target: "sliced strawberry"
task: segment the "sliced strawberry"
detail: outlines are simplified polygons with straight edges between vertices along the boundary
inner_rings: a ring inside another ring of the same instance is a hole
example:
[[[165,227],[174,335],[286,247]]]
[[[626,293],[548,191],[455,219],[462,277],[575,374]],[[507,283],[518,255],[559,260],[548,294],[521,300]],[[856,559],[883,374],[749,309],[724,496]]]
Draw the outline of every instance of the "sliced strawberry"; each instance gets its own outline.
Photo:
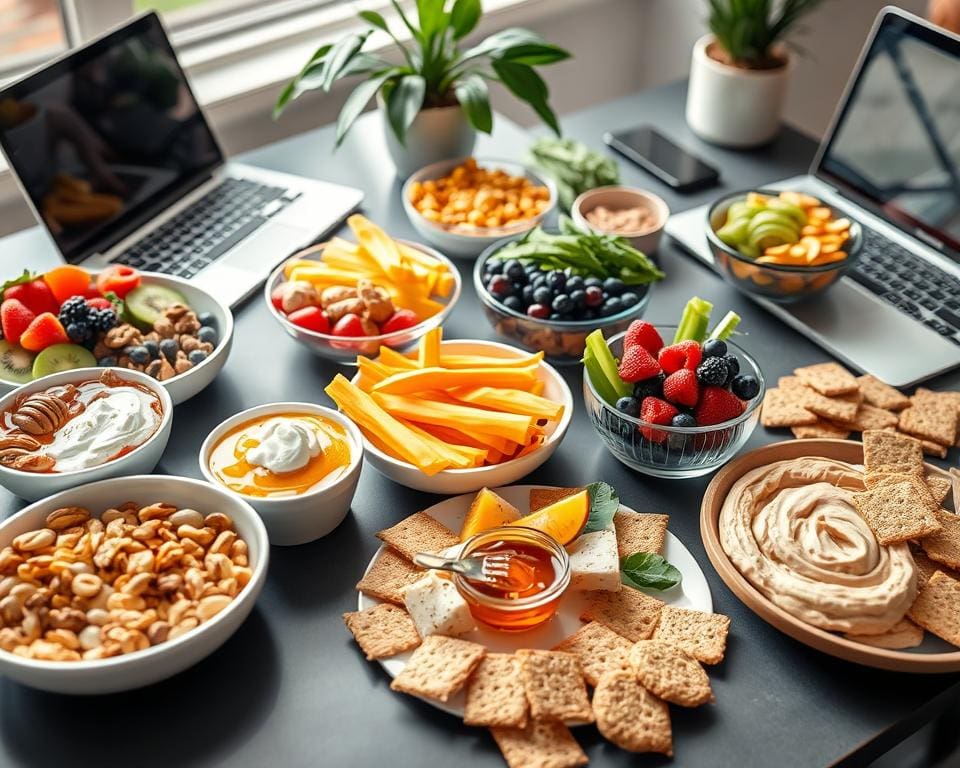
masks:
[[[683,368],[695,370],[702,360],[702,352],[698,341],[688,340],[676,344],[664,347],[659,351],[658,360],[664,372],[669,375]]]
[[[696,372],[685,367],[668,375],[664,381],[663,390],[665,399],[672,403],[692,407],[698,404],[699,396],[699,386]]]
[[[653,397],[645,397],[641,405],[640,419],[650,424],[669,425],[673,417],[679,413],[678,409],[669,403],[659,398]],[[666,432],[648,426],[644,426],[639,428],[641,433],[648,440],[659,443],[664,442],[668,436]]]
[[[37,352],[55,344],[65,344],[71,342],[57,316],[51,313],[41,313],[32,321],[20,337],[20,345],[30,351]]]
[[[19,344],[21,336],[35,318],[36,314],[19,300],[14,298],[4,300],[0,306],[0,326],[2,326],[3,337],[12,344]]]
[[[325,312],[319,306],[306,306],[292,312],[286,317],[289,321],[298,326],[309,330],[324,334],[329,334],[331,330],[329,319]]]
[[[696,407],[694,414],[698,424],[702,426],[716,425],[735,418],[741,415],[744,409],[744,403],[723,387],[713,386],[707,386],[702,389],[699,403]]]
[[[664,345],[662,338],[654,325],[648,322],[641,320],[635,320],[629,327],[624,338],[624,350],[638,345],[644,348],[652,355],[656,356]]]
[[[271,302],[278,311],[283,312],[283,287],[282,284],[274,289],[271,293]]]
[[[623,381],[633,383],[653,377],[660,373],[661,369],[659,363],[643,346],[637,345],[625,349],[618,368],[618,374]]]
[[[35,314],[46,312],[57,313],[59,309],[59,305],[48,285],[41,277],[36,279],[12,285],[5,290],[3,295],[3,299],[17,299]]]
[[[380,329],[382,334],[388,334],[409,329],[419,324],[420,319],[414,311],[407,309],[398,309],[384,322]]]

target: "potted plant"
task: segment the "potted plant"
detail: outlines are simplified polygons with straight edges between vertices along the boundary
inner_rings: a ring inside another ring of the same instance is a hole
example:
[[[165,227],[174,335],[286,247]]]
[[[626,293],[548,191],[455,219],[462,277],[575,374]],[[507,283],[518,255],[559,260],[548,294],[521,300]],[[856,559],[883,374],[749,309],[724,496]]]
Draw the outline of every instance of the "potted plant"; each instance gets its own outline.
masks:
[[[819,4],[821,0],[709,0],[708,26],[711,33],[697,40],[693,52],[686,108],[686,121],[695,134],[708,141],[732,147],[746,147],[762,144],[774,138],[779,130],[782,107],[793,60],[783,40],[800,18]]]
[[[529,104],[545,123],[559,135],[558,121],[548,102],[548,88],[534,68],[569,58],[569,52],[549,43],[534,32],[520,28],[507,28],[466,49],[461,49],[462,40],[474,29],[482,13],[480,0],[416,0],[418,23],[415,27],[396,0],[390,0],[410,39],[404,44],[378,12],[362,11],[358,16],[373,29],[357,34],[350,34],[332,45],[322,45],[281,93],[273,114],[277,117],[291,100],[311,89],[329,90],[336,81],[351,76],[363,77],[342,106],[336,129],[337,146],[371,98],[376,97],[383,120],[387,145],[401,177],[435,161],[466,156],[472,152],[477,130],[490,134],[493,121],[487,81],[499,81],[516,97]],[[399,49],[403,60],[393,65],[377,54],[362,50],[374,29],[387,33]]]

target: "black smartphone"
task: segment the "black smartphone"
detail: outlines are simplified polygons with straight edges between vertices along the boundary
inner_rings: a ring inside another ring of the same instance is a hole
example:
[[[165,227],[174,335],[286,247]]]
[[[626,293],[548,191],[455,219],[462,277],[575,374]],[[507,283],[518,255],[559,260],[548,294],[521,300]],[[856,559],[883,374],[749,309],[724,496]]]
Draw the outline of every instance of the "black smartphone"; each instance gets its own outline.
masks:
[[[604,134],[604,141],[611,147],[677,191],[686,192],[707,188],[716,184],[720,178],[718,170],[678,146],[666,137],[651,127],[642,126],[622,132]]]

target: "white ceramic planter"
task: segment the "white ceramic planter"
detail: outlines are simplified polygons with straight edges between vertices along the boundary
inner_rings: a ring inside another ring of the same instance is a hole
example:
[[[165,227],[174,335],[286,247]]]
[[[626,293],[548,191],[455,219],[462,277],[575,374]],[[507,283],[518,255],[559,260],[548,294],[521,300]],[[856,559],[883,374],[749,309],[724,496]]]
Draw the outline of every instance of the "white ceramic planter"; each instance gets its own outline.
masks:
[[[459,105],[424,109],[418,114],[407,131],[405,144],[401,144],[390,126],[382,98],[378,95],[378,106],[382,121],[386,143],[397,170],[397,175],[404,179],[419,169],[442,160],[467,157],[472,154],[476,139],[476,131],[469,123]]]
[[[686,108],[686,121],[693,132],[706,141],[728,147],[747,147],[760,145],[773,139],[780,129],[782,109],[793,62],[788,55],[784,66],[767,70],[747,70],[726,65],[710,57],[706,50],[714,38],[711,34],[698,39],[693,50]]]

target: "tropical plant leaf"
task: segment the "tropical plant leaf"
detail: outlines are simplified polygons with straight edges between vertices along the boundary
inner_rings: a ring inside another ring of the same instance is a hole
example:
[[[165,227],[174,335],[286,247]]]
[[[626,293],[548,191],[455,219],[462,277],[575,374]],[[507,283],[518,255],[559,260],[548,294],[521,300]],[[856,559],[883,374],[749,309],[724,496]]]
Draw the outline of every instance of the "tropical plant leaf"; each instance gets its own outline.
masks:
[[[480,0],[455,0],[450,16],[450,23],[453,30],[455,40],[459,40],[465,37],[474,29],[480,18],[482,11]]]
[[[426,90],[426,80],[420,75],[405,75],[396,82],[395,86],[391,88],[387,97],[387,114],[388,120],[395,135],[401,144],[405,144],[406,132],[421,108]]]
[[[523,43],[502,49],[498,58],[532,66],[546,65],[567,59],[571,57],[569,52],[557,46],[547,43]]]
[[[455,83],[454,88],[455,95],[470,123],[475,129],[488,134],[492,132],[492,113],[489,98],[489,92],[485,80],[479,75],[474,73],[466,76]]]
[[[325,91],[329,91],[333,84],[353,57],[360,51],[370,33],[365,33],[348,35],[335,43],[325,58],[321,75],[320,87]]]
[[[290,101],[297,98],[306,88],[299,88],[300,84],[304,77],[311,69],[322,67],[323,59],[332,48],[332,44],[325,44],[317,49],[297,75],[284,87],[274,107],[273,114],[274,120],[278,117]]]
[[[548,126],[559,136],[561,132],[555,115],[549,106],[547,100],[549,93],[545,81],[529,66],[509,61],[493,60],[492,65],[500,81],[518,98],[528,103]]]
[[[429,40],[442,31],[448,22],[448,16],[444,8],[446,0],[417,0],[416,4],[420,29],[424,40]]]
[[[386,21],[382,15],[374,11],[365,11],[367,10],[358,12],[358,16],[365,21],[376,28],[389,33],[389,28]]]
[[[376,74],[370,79],[364,81],[357,86],[346,100],[339,115],[336,128],[336,146],[340,145],[347,132],[370,100],[387,80],[400,74],[402,70],[398,68],[391,68]]]

